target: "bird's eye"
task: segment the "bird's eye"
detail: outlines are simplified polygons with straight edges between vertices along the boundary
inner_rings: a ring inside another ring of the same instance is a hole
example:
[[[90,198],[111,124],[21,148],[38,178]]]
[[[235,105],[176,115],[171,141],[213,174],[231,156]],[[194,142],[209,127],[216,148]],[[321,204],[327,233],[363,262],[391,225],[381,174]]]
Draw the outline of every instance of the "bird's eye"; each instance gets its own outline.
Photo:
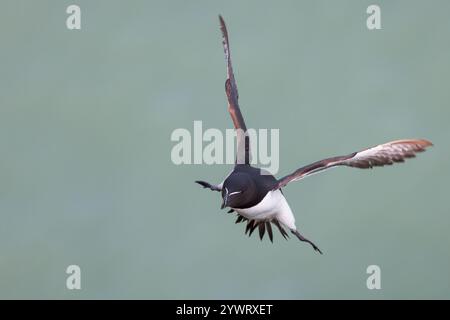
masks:
[[[243,191],[235,191],[237,192],[233,192],[228,195],[230,196],[241,193]]]

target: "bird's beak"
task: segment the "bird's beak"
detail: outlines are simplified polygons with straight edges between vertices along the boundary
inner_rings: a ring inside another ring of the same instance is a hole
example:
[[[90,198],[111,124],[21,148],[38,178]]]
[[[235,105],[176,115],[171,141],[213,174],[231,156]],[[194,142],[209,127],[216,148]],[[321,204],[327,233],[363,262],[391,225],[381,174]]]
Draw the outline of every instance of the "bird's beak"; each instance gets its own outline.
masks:
[[[225,190],[225,195],[223,197],[223,201],[221,207],[221,209],[224,209],[228,204],[228,190]]]

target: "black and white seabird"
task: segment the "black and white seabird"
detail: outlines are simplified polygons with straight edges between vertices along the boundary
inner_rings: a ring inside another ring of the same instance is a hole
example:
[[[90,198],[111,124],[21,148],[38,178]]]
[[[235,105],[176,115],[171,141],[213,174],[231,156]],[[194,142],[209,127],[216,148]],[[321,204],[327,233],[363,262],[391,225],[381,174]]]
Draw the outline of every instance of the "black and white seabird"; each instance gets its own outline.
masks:
[[[250,165],[250,144],[246,126],[238,104],[238,92],[232,67],[227,29],[223,17],[219,17],[227,68],[227,78],[225,84],[225,89],[228,101],[228,110],[237,133],[237,154],[234,168],[221,184],[213,185],[204,181],[195,181],[205,188],[221,192],[223,200],[221,209],[228,207],[237,214],[236,223],[247,221],[245,233],[251,235],[254,230],[258,228],[261,241],[266,231],[273,242],[272,224],[277,227],[284,238],[289,237],[287,229],[300,240],[308,243],[317,251],[322,253],[314,243],[301,235],[296,226],[294,216],[281,190],[285,186],[290,182],[300,180],[310,175],[338,166],[345,166],[364,169],[376,166],[392,165],[397,162],[404,162],[405,159],[414,157],[416,153],[424,151],[428,147],[432,145],[430,141],[422,139],[407,139],[393,141],[347,155],[333,157],[321,160],[300,168],[278,180],[272,175]]]

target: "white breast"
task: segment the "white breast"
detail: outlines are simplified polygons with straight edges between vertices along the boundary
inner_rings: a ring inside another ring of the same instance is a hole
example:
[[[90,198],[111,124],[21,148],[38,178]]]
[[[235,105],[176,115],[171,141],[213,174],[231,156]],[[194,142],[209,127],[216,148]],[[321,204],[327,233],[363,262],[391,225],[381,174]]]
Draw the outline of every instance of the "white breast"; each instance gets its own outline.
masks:
[[[269,220],[275,218],[287,227],[291,229],[295,229],[295,219],[289,206],[284,196],[280,190],[276,190],[268,192],[261,202],[254,206],[249,208],[244,209],[240,209],[232,208],[237,212],[248,219],[263,220]]]

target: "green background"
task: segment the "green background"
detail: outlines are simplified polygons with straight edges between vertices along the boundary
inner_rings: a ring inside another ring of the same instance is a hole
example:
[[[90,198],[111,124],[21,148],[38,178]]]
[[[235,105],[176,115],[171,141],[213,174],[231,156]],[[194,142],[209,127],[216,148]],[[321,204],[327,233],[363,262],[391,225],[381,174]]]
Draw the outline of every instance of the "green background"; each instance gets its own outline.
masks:
[[[450,1],[375,1],[381,8],[382,30],[369,31],[366,26],[366,8],[374,1],[75,1],[82,9],[82,30],[72,32],[66,28],[66,8],[72,1],[10,1],[0,3],[0,153],[0,298],[343,298],[450,298],[450,225],[449,204],[450,36]],[[221,12],[228,24],[242,111],[250,128],[280,128],[280,176],[320,158],[343,154],[398,138],[429,138],[436,146],[406,164],[375,170],[338,169],[289,185],[284,191],[297,220],[298,227],[324,251],[323,257],[295,239],[285,242],[277,232],[274,243],[244,236],[244,225],[234,225],[234,218],[219,209],[220,195],[203,190],[192,181],[199,179],[219,183],[233,166],[229,165],[174,165],[170,159],[172,131],[177,128],[192,129],[194,120],[202,120],[204,128],[231,128],[224,91],[225,67],[217,16]],[[67,291],[65,268],[72,263],[82,267],[82,290]],[[366,268],[373,263],[381,267],[381,290],[366,289]]]

